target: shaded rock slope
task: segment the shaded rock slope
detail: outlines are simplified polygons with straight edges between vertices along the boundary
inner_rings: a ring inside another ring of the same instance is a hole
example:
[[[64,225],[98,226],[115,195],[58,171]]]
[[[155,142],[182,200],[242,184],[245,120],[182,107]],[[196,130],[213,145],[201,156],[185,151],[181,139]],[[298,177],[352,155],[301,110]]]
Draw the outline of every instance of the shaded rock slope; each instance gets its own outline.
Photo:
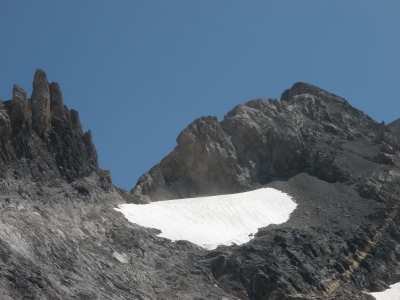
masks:
[[[308,84],[298,83],[283,93],[281,99],[258,99],[237,106],[220,122],[214,117],[203,117],[194,121],[178,136],[175,150],[142,176],[132,191],[125,191],[114,186],[107,171],[99,169],[96,151],[89,132],[83,133],[77,112],[65,107],[58,83],[48,83],[46,73],[37,69],[34,78],[32,95],[29,99],[21,88],[14,86],[12,100],[0,102],[0,299],[369,299],[362,291],[380,291],[400,279],[400,222],[398,216],[400,205],[400,134],[397,120],[387,126],[373,120],[340,97]],[[116,205],[127,202],[140,203],[170,199],[240,192],[266,186],[277,188],[293,196],[298,206],[287,223],[260,228],[252,242],[238,246],[222,246],[209,252],[184,241],[172,242],[156,236],[157,230],[146,228],[127,222],[121,214],[113,210]]]

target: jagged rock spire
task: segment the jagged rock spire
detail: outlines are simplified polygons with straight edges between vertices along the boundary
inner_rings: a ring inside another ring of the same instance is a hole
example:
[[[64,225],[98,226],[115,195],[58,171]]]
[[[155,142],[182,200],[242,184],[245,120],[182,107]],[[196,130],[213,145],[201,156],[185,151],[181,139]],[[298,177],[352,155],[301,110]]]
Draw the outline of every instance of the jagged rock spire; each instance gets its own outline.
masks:
[[[20,130],[30,131],[32,124],[32,115],[29,101],[28,100],[26,92],[21,88],[17,85],[14,85],[13,90],[13,96],[12,100],[10,104],[10,115],[11,125],[14,131],[16,132]]]
[[[11,168],[16,161],[23,158],[30,164],[20,168],[14,175],[24,177],[32,176],[35,181],[61,180],[61,178],[71,181],[87,176],[94,172],[100,172],[98,165],[97,153],[92,141],[91,132],[83,133],[78,112],[74,110],[69,110],[63,103],[62,91],[57,83],[48,83],[46,73],[40,69],[37,69],[34,76],[32,96],[29,101],[25,91],[14,84],[12,100],[0,101],[0,178],[7,178],[7,167]],[[106,182],[111,181],[106,178]]]
[[[32,125],[35,132],[40,136],[48,132],[50,125],[51,114],[50,109],[50,93],[49,86],[46,73],[41,69],[37,69],[34,76],[32,96],[31,97],[32,119]]]
[[[51,119],[51,125],[54,127],[62,127],[66,125],[67,123],[67,119],[63,102],[62,92],[61,92],[59,84],[55,82],[52,82],[49,87],[50,93],[50,97]]]

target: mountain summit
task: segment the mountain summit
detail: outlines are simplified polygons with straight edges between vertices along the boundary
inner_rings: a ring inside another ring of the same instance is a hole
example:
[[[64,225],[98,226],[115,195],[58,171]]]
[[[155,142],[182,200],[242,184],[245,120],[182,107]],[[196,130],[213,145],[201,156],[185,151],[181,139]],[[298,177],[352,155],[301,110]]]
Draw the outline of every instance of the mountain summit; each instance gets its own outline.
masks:
[[[301,299],[372,299],[368,292],[382,291],[399,280],[400,234],[400,140],[398,120],[386,126],[373,120],[341,97],[305,83],[297,83],[283,93],[280,99],[256,99],[235,107],[220,122],[214,117],[200,117],[179,134],[176,148],[150,170],[141,176],[132,191],[121,190],[112,184],[109,172],[100,169],[90,132],[83,133],[78,113],[65,107],[59,84],[48,82],[45,71],[36,70],[30,99],[20,87],[14,86],[12,100],[0,101],[0,290],[2,299]],[[228,194],[254,190],[260,188],[273,188],[291,196],[296,208],[285,223],[259,228],[253,239],[242,245],[220,246],[210,252],[187,241],[172,241],[158,236],[161,231],[132,224],[114,209],[119,205],[129,203],[143,204],[165,200]]]
[[[398,147],[398,141],[393,136],[389,128],[381,125],[350,105],[345,99],[308,84],[296,83],[282,94],[281,101],[274,99],[259,99],[250,101],[243,105],[239,105],[229,112],[221,122],[212,117],[203,117],[196,120],[185,129],[177,138],[178,145],[173,152],[141,177],[132,193],[142,202],[170,199],[237,192],[255,188],[279,178],[288,178],[303,172],[329,182],[348,182],[366,174],[377,166],[374,162],[398,159],[383,151],[386,146],[390,149]],[[380,151],[378,144],[385,145]]]

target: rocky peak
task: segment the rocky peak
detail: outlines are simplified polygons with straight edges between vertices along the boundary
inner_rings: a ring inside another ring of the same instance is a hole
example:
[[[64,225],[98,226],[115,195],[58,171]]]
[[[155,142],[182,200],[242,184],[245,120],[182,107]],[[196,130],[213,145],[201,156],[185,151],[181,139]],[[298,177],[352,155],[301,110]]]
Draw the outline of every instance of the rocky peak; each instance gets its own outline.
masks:
[[[237,192],[255,188],[277,178],[289,178],[301,172],[306,172],[328,182],[345,182],[361,174],[351,174],[358,164],[367,164],[364,157],[386,163],[387,159],[379,159],[378,153],[362,153],[362,149],[355,157],[344,151],[345,147],[358,147],[364,143],[373,142],[379,144],[384,142],[395,148],[387,128],[376,122],[360,111],[354,108],[343,98],[306,83],[296,83],[282,94],[281,101],[274,99],[259,99],[250,101],[243,105],[239,105],[229,112],[221,123],[209,116],[201,118],[191,124],[178,136],[176,149],[140,178],[132,192],[139,201],[154,201],[165,199],[180,198]]]
[[[29,102],[25,91],[15,84],[13,88],[13,98],[9,101],[2,102],[0,108],[0,130],[1,136],[0,140],[2,151],[0,166],[0,178],[9,176],[8,168],[17,176],[28,177],[36,181],[55,181],[64,179],[71,181],[89,175],[93,172],[100,172],[98,166],[97,153],[92,141],[91,132],[83,133],[78,112],[74,110],[69,110],[64,104],[61,90],[58,83],[48,83],[46,74],[43,70],[37,69],[34,76],[32,96]],[[16,168],[16,164],[20,165]]]
[[[26,93],[23,89],[16,85],[14,85],[13,90],[13,97],[10,104],[9,110],[10,114],[11,125],[14,132],[21,131],[30,131],[32,126],[32,116],[30,104],[27,97]]]
[[[62,93],[59,84],[55,82],[53,82],[49,85],[50,95],[50,101],[51,119],[51,123],[52,127],[60,127],[64,126],[68,124],[66,114],[65,115],[66,110],[64,107]]]
[[[291,88],[284,91],[281,96],[281,100],[284,101],[289,101],[293,100],[297,98],[297,96],[304,95],[311,95],[316,97],[320,99],[328,99],[333,100],[339,102],[348,104],[346,100],[334,94],[333,94],[313,85],[301,82],[299,82],[294,84]]]

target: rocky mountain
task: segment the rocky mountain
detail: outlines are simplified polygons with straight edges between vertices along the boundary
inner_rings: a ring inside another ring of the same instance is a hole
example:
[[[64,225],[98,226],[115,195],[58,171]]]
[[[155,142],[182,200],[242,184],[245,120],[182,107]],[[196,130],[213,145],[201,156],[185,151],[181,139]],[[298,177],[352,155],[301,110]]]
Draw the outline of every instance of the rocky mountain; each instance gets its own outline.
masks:
[[[96,151],[89,132],[83,133],[77,112],[65,107],[58,83],[48,83],[45,72],[36,70],[31,98],[18,86],[13,86],[13,100],[0,102],[0,289],[3,299],[365,299],[372,299],[362,291],[379,291],[400,280],[400,222],[398,216],[400,205],[400,141],[398,121],[385,126],[352,107],[345,99],[309,84],[297,83],[283,93],[281,99],[253,100],[235,107],[220,122],[214,117],[202,117],[190,124],[177,138],[178,147],[140,178],[133,190],[125,191],[114,186],[107,171],[99,169]],[[141,203],[171,199],[232,193],[255,189],[261,187],[273,187],[291,195],[298,205],[287,223],[260,228],[254,239],[243,245],[223,246],[209,252],[185,241],[172,242],[157,236],[157,231],[130,223],[113,208],[124,202]]]

